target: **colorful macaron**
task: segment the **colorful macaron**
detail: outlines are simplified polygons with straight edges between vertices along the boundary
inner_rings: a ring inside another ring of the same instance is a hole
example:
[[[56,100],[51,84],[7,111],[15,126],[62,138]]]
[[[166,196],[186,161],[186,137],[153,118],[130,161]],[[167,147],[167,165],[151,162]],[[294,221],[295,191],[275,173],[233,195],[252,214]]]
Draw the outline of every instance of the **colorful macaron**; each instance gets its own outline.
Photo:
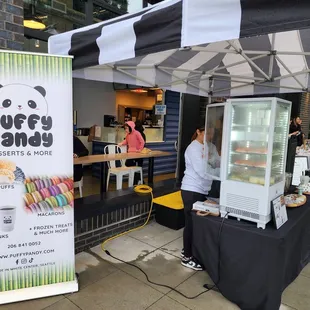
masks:
[[[58,203],[56,198],[52,196],[50,197],[45,200],[53,209],[58,207]]]
[[[55,195],[61,194],[61,190],[60,189],[57,185],[52,185],[54,186],[50,186],[49,189],[50,192],[52,196],[57,196]]]
[[[38,180],[34,181],[37,191],[38,190],[39,191],[44,188],[44,184],[42,180]]]
[[[72,202],[74,199],[74,198],[73,194],[69,191],[62,194],[65,196],[68,203]]]
[[[28,206],[34,203],[34,200],[31,194],[30,193],[26,193],[24,196],[24,199],[27,206]]]
[[[74,185],[73,181],[70,179],[66,179],[62,182],[67,186],[69,190],[73,189],[73,185]]]
[[[37,203],[43,200],[42,196],[41,195],[38,191],[36,191],[32,193],[31,194],[35,202]]]
[[[42,178],[43,185],[44,183],[44,187],[47,188],[51,186],[52,184],[52,182],[47,178],[43,179]]]
[[[64,183],[60,183],[56,186],[60,189],[61,193],[65,193],[69,191],[69,190],[66,184]]]
[[[40,193],[42,197],[44,200],[49,197],[51,196],[50,191],[46,188],[44,188],[40,190]]]
[[[32,213],[42,212],[41,211],[41,210],[38,204],[36,203],[34,203],[30,205],[29,208],[31,209]]]
[[[53,185],[57,185],[57,184],[61,183],[61,179],[60,178],[56,176],[57,177],[53,177],[52,176],[51,181]]]
[[[46,201],[42,201],[38,203],[40,204],[39,205],[40,207],[42,212],[47,212],[51,210],[52,210],[52,209]]]
[[[55,197],[57,201],[59,207],[63,207],[68,204],[68,203],[64,195],[60,194]]]

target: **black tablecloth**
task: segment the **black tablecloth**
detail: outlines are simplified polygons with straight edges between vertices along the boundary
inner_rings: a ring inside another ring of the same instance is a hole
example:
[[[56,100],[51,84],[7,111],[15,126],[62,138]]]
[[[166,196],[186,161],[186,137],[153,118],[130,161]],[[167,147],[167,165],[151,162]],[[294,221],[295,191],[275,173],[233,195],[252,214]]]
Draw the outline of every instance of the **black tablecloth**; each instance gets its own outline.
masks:
[[[219,289],[225,297],[236,304],[243,310],[279,310],[283,290],[298,276],[301,271],[310,261],[310,201],[300,208],[288,209],[289,221],[277,231],[274,227],[273,223],[269,223],[265,230],[259,229],[252,223],[243,221],[239,222],[234,219],[226,219],[223,225],[221,237],[220,278]],[[201,217],[194,214],[193,218],[194,226],[194,255],[199,259],[214,282],[218,282],[218,235],[222,219],[214,217]]]

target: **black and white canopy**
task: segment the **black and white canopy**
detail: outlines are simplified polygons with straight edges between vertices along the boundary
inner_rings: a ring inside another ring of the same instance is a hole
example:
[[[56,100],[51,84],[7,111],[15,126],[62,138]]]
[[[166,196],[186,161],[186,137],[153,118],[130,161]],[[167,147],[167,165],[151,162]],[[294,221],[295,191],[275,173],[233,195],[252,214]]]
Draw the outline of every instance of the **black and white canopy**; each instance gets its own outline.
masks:
[[[205,96],[211,93],[215,96],[235,96],[268,93],[309,91],[310,85],[310,0],[303,0],[168,0],[134,14],[128,14],[112,20],[53,36],[49,40],[49,53],[59,55],[73,55],[74,76],[86,79],[137,85],[149,87],[156,87]]]

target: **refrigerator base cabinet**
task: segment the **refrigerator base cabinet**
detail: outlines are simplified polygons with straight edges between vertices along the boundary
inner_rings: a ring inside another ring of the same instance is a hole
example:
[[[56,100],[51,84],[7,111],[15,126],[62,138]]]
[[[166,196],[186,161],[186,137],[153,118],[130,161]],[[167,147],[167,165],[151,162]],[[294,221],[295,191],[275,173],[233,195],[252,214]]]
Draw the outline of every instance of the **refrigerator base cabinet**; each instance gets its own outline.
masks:
[[[260,228],[265,229],[267,223],[269,223],[272,219],[271,202],[284,193],[284,182],[280,182],[267,188],[266,186],[250,184],[234,181],[227,180],[222,182],[221,189],[220,202],[221,208],[220,212],[222,217],[227,216],[235,217],[239,220],[246,220],[257,223],[257,227]]]

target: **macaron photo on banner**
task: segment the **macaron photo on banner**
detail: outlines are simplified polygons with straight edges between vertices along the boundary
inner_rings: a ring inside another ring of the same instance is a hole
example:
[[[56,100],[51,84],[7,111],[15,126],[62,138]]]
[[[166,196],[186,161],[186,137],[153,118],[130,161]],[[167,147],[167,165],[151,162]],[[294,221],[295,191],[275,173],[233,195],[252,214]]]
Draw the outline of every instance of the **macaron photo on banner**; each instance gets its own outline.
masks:
[[[74,222],[73,146],[72,103],[72,59],[68,57],[60,57],[43,54],[34,54],[0,50],[0,248],[0,304],[4,304],[21,301],[75,292],[79,289],[75,274]]]

